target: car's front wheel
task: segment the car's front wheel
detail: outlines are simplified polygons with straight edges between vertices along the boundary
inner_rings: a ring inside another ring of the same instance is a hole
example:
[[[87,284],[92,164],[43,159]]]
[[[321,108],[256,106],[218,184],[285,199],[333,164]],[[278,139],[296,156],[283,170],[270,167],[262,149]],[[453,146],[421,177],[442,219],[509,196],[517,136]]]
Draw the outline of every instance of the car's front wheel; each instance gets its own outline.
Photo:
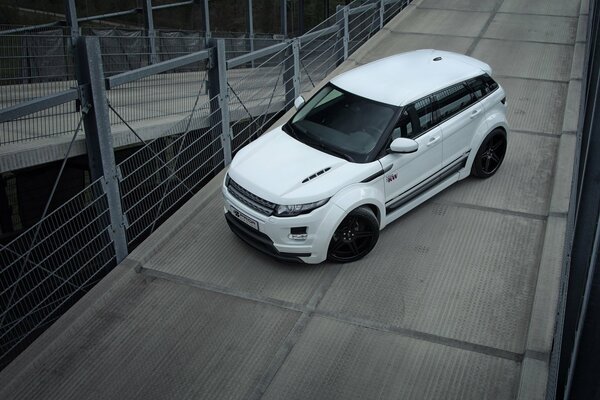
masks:
[[[379,235],[379,223],[373,211],[367,207],[359,207],[350,212],[342,221],[334,233],[329,245],[328,254],[328,260],[338,262],[352,262],[360,259],[370,252],[377,242]]]
[[[495,129],[486,136],[479,149],[475,157],[472,168],[471,174],[476,177],[481,178],[488,178],[495,174],[502,162],[506,153],[507,143],[506,133],[500,129]]]

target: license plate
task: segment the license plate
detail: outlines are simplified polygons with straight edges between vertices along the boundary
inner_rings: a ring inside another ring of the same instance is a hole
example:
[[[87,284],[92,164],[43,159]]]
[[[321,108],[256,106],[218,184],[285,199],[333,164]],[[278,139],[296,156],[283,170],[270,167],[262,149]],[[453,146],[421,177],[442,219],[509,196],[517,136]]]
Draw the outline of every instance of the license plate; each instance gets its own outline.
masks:
[[[258,230],[258,222],[255,220],[246,215],[232,206],[230,206],[231,212],[235,217],[244,223],[253,228],[257,230]]]

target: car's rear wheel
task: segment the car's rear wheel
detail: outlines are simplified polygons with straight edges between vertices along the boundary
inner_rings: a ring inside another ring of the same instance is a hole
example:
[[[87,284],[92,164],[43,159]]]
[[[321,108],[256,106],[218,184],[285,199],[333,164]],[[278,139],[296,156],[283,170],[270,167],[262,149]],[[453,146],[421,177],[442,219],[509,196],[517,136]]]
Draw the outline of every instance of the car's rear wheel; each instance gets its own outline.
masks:
[[[507,144],[506,133],[500,129],[496,129],[489,133],[482,143],[475,157],[471,172],[472,175],[479,178],[488,178],[495,174],[499,168],[506,154]]]
[[[342,221],[334,233],[329,245],[328,254],[328,260],[338,262],[352,262],[362,258],[371,251],[377,242],[379,235],[379,223],[373,211],[367,207],[359,207],[350,212]]]

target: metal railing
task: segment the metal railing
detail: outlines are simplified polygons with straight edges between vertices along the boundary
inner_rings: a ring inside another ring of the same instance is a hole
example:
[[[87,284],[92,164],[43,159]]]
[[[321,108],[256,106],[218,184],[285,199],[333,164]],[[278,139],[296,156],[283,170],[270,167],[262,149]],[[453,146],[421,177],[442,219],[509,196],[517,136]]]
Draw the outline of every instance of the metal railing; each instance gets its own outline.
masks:
[[[410,1],[406,0],[356,0],[303,36],[287,40],[254,39],[252,53],[249,44],[239,39],[212,39],[198,47],[172,48],[161,53],[160,33],[158,37],[158,62],[151,63],[144,49],[148,40],[134,35],[132,40],[138,40],[140,61],[112,62],[108,42],[113,36],[80,37],[73,47],[67,45],[76,72],[60,83],[46,82],[47,88],[7,101],[0,110],[0,126],[4,135],[8,126],[29,118],[46,121],[43,112],[67,106],[70,126],[61,131],[73,133],[71,146],[84,127],[92,183],[70,201],[48,213],[50,199],[40,221],[0,250],[0,366],[42,327],[55,319],[60,311],[126,256],[127,252],[145,238],[230,161],[235,152],[264,132],[282,113],[291,108],[294,100],[302,92],[313,88]],[[111,125],[125,127],[137,149],[119,163],[115,162]],[[146,139],[136,121],[170,121],[157,137]],[[24,139],[4,136],[0,145]],[[70,145],[63,164],[69,156]]]

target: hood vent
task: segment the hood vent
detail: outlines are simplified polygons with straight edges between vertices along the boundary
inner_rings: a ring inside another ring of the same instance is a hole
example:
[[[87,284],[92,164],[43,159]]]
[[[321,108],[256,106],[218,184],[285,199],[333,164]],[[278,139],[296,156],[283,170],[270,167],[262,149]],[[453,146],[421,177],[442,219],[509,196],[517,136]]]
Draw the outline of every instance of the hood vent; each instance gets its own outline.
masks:
[[[302,183],[304,183],[308,182],[313,179],[323,174],[331,169],[331,167],[327,167],[327,168],[321,170],[311,175],[303,180]]]

